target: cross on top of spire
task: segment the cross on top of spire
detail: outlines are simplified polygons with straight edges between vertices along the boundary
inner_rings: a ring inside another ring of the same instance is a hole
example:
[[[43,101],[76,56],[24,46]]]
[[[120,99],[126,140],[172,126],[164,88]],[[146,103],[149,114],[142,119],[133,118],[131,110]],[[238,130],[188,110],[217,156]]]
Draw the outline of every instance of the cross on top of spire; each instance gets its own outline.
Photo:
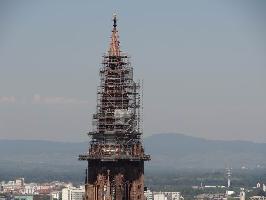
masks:
[[[117,26],[117,18],[115,13],[113,16],[113,27],[111,39],[109,50],[108,52],[109,56],[120,56],[120,47],[119,43],[120,45],[119,39],[118,32],[116,28]]]

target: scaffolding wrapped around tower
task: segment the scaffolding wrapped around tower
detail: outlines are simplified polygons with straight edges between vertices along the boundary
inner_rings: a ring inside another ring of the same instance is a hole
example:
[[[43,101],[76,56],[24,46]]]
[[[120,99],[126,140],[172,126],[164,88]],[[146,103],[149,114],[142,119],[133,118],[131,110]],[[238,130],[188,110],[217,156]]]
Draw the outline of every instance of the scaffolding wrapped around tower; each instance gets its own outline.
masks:
[[[100,69],[100,85],[97,90],[97,101],[96,112],[92,118],[93,130],[87,134],[91,137],[89,148],[87,153],[79,156],[79,160],[88,160],[88,168],[86,174],[85,186],[86,190],[86,200],[116,199],[143,199],[144,177],[144,161],[150,160],[150,156],[145,154],[141,139],[142,132],[141,129],[141,106],[140,83],[133,80],[133,70],[128,56],[120,51],[120,47],[117,26],[117,20],[115,15],[110,45],[108,52],[103,56],[102,65]]]

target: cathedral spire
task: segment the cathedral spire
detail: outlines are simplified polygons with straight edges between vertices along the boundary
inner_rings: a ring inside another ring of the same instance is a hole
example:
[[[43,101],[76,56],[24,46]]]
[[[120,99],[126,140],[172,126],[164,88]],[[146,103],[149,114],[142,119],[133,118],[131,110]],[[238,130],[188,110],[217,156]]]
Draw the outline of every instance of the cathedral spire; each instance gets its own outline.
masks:
[[[116,26],[117,28],[117,18],[115,13],[113,16],[113,27],[111,39],[110,45],[108,53],[109,56],[120,56],[120,45],[118,33]]]
[[[150,160],[150,155],[145,154],[141,138],[142,133],[141,128],[141,105],[140,84],[134,81],[133,70],[127,54],[122,54],[120,50],[116,16],[114,14],[111,41],[107,53],[103,55],[102,65],[99,70],[100,78],[100,84],[97,91],[96,111],[92,118],[92,130],[88,134],[91,138],[88,149],[85,154],[79,156],[79,160],[86,160],[88,164],[85,192],[85,200],[144,200],[144,161]]]

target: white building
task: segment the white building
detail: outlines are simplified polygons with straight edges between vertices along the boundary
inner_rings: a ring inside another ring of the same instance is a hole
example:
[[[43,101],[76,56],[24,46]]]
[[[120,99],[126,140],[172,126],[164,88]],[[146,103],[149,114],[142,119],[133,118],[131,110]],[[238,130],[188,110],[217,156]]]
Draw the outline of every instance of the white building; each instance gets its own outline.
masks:
[[[84,195],[85,191],[85,188],[83,187],[78,188],[74,187],[69,187],[62,189],[62,200],[83,200]]]
[[[4,192],[9,192],[18,191],[23,187],[18,183],[17,185],[15,181],[8,181],[7,183],[3,182],[1,184],[1,190]]]
[[[266,191],[266,185],[264,183],[262,187],[262,188],[265,193]]]
[[[153,200],[183,200],[184,198],[182,197],[180,192],[153,192]]]
[[[37,186],[39,186],[35,183],[28,183],[30,184],[25,184],[23,192],[23,194],[38,194],[37,190]]]
[[[60,200],[62,196],[62,191],[54,191],[50,193],[50,200]]]
[[[24,186],[24,181],[25,183],[24,178],[19,178],[15,180],[15,185],[20,186],[20,187]]]
[[[226,190],[226,195],[228,195],[229,196],[234,194],[235,192],[230,190]]]
[[[153,200],[153,195],[151,190],[150,189],[146,189],[148,190],[144,191],[144,195],[146,200]]]
[[[167,200],[167,198],[164,193],[160,192],[156,193],[155,192],[153,196],[154,200]]]
[[[167,199],[168,200],[178,200],[183,199],[183,198],[180,193],[181,192],[163,192],[165,195]]]

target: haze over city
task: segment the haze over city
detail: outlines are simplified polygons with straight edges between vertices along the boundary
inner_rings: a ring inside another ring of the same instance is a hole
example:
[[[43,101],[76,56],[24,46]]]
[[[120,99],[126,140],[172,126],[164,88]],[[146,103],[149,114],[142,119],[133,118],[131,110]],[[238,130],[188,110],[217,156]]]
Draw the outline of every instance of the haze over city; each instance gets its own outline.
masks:
[[[132,56],[131,60],[135,71],[135,77],[144,80],[144,136],[160,133],[172,132],[210,139],[237,140],[247,140],[266,143],[266,22],[266,1],[190,1],[158,1],[106,2],[74,1],[47,1],[1,1],[0,6],[0,67],[1,71],[0,86],[0,139],[38,139],[68,141],[87,141],[86,133],[91,128],[91,116],[95,110],[96,88],[99,83],[98,71],[101,65],[101,56],[110,42],[112,13],[116,12],[118,17],[118,29],[120,33],[121,49]]]

